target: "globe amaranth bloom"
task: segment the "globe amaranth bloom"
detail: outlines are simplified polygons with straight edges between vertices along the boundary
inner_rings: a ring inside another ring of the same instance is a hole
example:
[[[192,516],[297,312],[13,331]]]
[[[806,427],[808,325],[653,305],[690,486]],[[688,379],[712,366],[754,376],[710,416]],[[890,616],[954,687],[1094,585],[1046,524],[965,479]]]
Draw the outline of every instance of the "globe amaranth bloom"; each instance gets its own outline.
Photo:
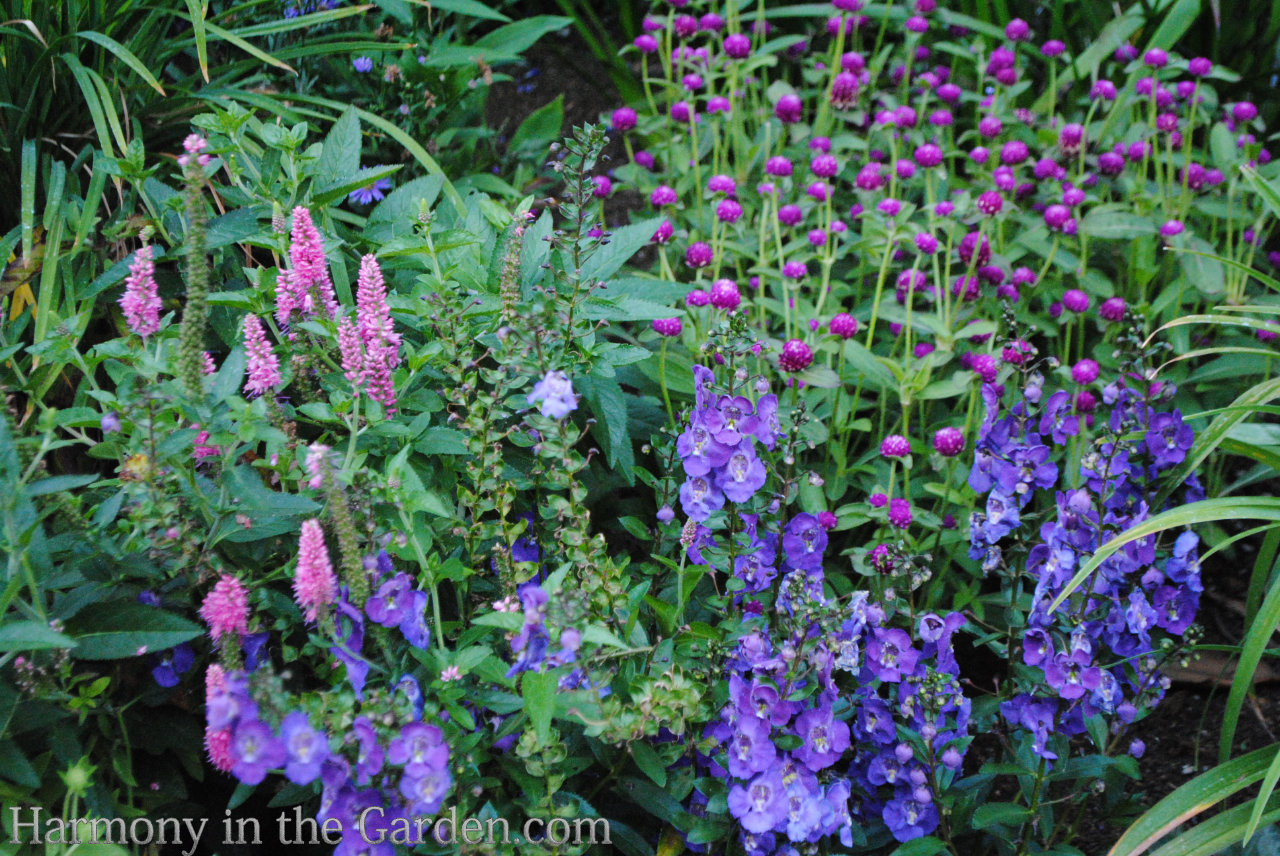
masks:
[[[527,399],[530,405],[538,405],[542,416],[554,419],[562,419],[577,408],[577,397],[574,393],[570,378],[563,372],[554,370],[549,372],[534,387]]]
[[[799,372],[808,367],[813,362],[813,353],[807,344],[798,339],[791,339],[784,343],[779,356],[779,368],[786,372]]]

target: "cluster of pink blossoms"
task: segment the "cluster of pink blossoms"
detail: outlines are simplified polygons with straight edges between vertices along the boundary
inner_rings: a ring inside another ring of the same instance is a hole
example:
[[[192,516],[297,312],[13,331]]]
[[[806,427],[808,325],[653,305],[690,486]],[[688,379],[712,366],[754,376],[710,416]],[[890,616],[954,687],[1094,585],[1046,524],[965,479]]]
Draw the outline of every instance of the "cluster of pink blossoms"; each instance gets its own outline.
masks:
[[[256,315],[250,314],[244,319],[244,344],[247,356],[247,378],[244,389],[247,395],[262,395],[279,387],[281,380],[279,361],[266,337],[261,321]]]
[[[363,392],[382,405],[388,415],[394,415],[396,398],[392,372],[399,363],[400,336],[394,331],[383,276],[374,255],[362,256],[357,286],[357,310],[355,323],[345,317],[339,322],[338,337],[344,374],[355,389]]]
[[[154,276],[153,247],[145,244],[135,254],[125,285],[125,291],[119,302],[130,330],[145,340],[148,336],[158,332],[160,326],[159,313],[162,306]]]
[[[299,206],[294,208],[290,250],[290,268],[280,273],[277,284],[276,297],[277,308],[276,313],[277,322],[282,326],[288,325],[295,316],[302,320],[319,315],[318,303],[330,319],[337,315],[338,305],[328,271],[321,237],[307,208]]]
[[[307,621],[314,622],[337,597],[337,582],[328,553],[319,521],[315,519],[309,519],[302,524],[297,563],[293,586],[296,601],[302,610]]]

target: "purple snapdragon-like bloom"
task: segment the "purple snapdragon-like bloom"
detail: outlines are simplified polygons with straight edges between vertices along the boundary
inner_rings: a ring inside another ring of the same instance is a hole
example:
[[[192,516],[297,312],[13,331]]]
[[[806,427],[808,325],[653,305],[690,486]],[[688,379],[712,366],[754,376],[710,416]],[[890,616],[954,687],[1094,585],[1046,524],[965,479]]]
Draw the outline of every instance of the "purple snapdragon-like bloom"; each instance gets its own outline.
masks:
[[[235,727],[232,735],[231,752],[234,763],[232,772],[240,782],[250,785],[260,784],[269,770],[284,766],[287,758],[286,747],[267,724],[255,718],[242,718]]]
[[[778,771],[772,770],[758,775],[746,785],[736,785],[729,791],[728,806],[731,813],[748,832],[763,833],[773,829],[786,817],[789,806],[786,787]]]
[[[323,763],[329,756],[329,749],[326,737],[311,726],[306,715],[298,710],[286,715],[281,725],[281,737],[288,757],[285,766],[285,775],[294,784],[307,785],[319,777]]]
[[[534,387],[527,397],[529,405],[538,405],[540,413],[544,416],[553,419],[562,419],[577,408],[577,397],[574,392],[570,378],[563,372],[549,371]]]
[[[848,724],[833,718],[829,705],[806,711],[796,719],[795,730],[804,742],[795,752],[795,757],[815,772],[834,765],[850,744],[850,730]]]

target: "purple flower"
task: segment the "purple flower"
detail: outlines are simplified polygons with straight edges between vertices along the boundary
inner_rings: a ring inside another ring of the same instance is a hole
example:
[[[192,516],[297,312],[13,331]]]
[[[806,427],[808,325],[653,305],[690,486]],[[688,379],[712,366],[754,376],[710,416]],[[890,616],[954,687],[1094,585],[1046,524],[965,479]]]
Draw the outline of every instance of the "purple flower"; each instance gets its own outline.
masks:
[[[444,742],[443,735],[439,727],[421,722],[413,722],[404,726],[397,737],[390,742],[386,757],[390,763],[404,767],[406,777],[417,777],[426,775],[433,771],[447,768],[449,754],[448,747]]]
[[[399,625],[412,605],[411,582],[407,574],[399,573],[382,584],[374,596],[370,598],[366,605],[366,612],[371,620],[385,627],[395,627]]]
[[[789,807],[785,785],[777,769],[759,774],[748,785],[734,785],[728,796],[728,809],[748,832],[757,833],[767,832],[777,826],[787,815]]]
[[[724,466],[732,453],[732,446],[721,442],[713,432],[712,427],[704,415],[695,413],[688,428],[677,438],[677,452],[681,457],[685,473],[690,476],[706,476],[714,469]]]
[[[358,784],[366,784],[383,769],[384,752],[372,723],[367,716],[362,715],[356,718],[352,727],[352,733],[356,736],[357,747],[356,770]]]
[[[294,784],[305,785],[315,780],[320,774],[322,764],[329,756],[329,747],[324,735],[312,728],[305,713],[294,711],[286,716],[281,725],[281,735],[288,757],[285,767],[285,775]]]
[[[373,66],[373,60],[367,56],[362,56],[355,58],[352,62],[353,67],[357,72],[366,73],[372,70]]]
[[[822,556],[828,542],[828,537],[826,531],[814,515],[802,512],[787,522],[782,539],[784,555],[789,566],[799,570],[820,570],[822,565]]]
[[[577,408],[577,397],[574,393],[570,378],[562,371],[550,371],[534,387],[527,399],[530,405],[540,404],[539,409],[543,416],[557,420],[562,419]]]
[[[728,745],[728,771],[736,778],[747,779],[772,767],[777,759],[777,750],[770,737],[771,729],[767,721],[751,716],[740,716],[736,724],[736,730]]]
[[[795,731],[805,742],[795,750],[795,757],[811,770],[815,772],[835,764],[850,745],[850,729],[846,722],[834,719],[829,705],[806,711],[796,719]]]
[[[723,492],[704,476],[691,476],[681,487],[679,493],[682,507],[687,517],[697,522],[705,521],[716,511],[723,507],[725,500]]]
[[[232,739],[231,753],[234,760],[232,772],[241,783],[252,785],[257,785],[264,779],[268,771],[283,766],[287,757],[284,745],[274,734],[267,724],[255,718],[242,718],[235,727]]]
[[[937,809],[932,802],[920,802],[908,791],[909,796],[896,798],[886,804],[882,813],[883,819],[896,840],[900,842],[905,842],[920,838],[934,830],[938,826],[939,818]]]
[[[731,453],[723,468],[717,473],[717,485],[723,492],[726,498],[736,503],[746,503],[765,483],[767,475],[764,465],[754,451],[750,440],[744,439]]]
[[[1156,466],[1161,469],[1180,464],[1194,443],[1194,433],[1191,428],[1183,423],[1180,411],[1175,410],[1171,413],[1160,413],[1152,418],[1145,440],[1148,451],[1154,456]]]
[[[379,178],[369,184],[360,187],[350,193],[349,198],[354,202],[361,205],[367,205],[373,202],[383,200],[385,196],[385,191],[390,190],[393,184],[388,178]]]
[[[437,767],[431,767],[420,775],[406,775],[401,779],[399,790],[408,802],[411,815],[431,816],[439,811],[452,783],[451,777],[446,762]],[[444,759],[447,763],[447,747]]]
[[[194,653],[190,645],[183,643],[156,656],[155,660],[156,664],[152,670],[153,677],[159,686],[169,688],[177,685],[180,680],[180,676],[189,670],[194,663]]]
[[[895,628],[877,628],[873,636],[867,645],[867,665],[879,680],[897,683],[902,680],[904,676],[912,674],[919,659],[919,652],[912,647],[910,638],[905,631]]]

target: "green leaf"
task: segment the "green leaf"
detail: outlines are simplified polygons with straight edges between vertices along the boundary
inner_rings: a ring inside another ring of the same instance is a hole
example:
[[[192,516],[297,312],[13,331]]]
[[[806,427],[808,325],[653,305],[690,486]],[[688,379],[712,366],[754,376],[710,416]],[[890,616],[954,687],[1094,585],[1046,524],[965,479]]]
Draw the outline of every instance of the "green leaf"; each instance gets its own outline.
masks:
[[[33,483],[26,488],[27,497],[33,497],[55,493],[60,493],[91,484],[100,478],[94,474],[84,475],[66,475],[47,478]]]
[[[1255,798],[1248,824],[1243,832],[1242,841],[1247,844],[1259,827],[1262,817],[1280,779],[1280,753],[1279,751],[1267,771],[1264,778],[1258,794]]]
[[[1154,48],[1171,49],[1193,24],[1200,13],[1201,0],[1177,0],[1173,7],[1165,17],[1147,45],[1147,50]]]
[[[198,62],[204,82],[209,84],[207,39],[205,27],[205,21],[207,14],[207,5],[199,0],[184,0],[189,13],[193,36],[196,46]]]
[[[522,54],[546,34],[571,26],[573,22],[571,18],[557,16],[539,15],[529,17],[501,27],[487,34],[474,44],[479,48],[494,48],[510,54]]]
[[[316,184],[320,186],[332,185],[340,180],[357,174],[360,170],[360,156],[362,143],[359,118],[355,107],[349,107],[334,124],[325,138],[320,156],[315,165],[312,173]]]
[[[1090,237],[1112,240],[1129,240],[1156,233],[1156,227],[1149,218],[1117,209],[1110,209],[1100,206],[1088,212],[1079,222],[1079,232]]]
[[[166,650],[203,634],[203,629],[185,618],[157,607],[151,607],[132,601],[118,600],[90,605],[75,615],[68,623],[68,632],[74,635],[78,645],[74,652],[77,658],[96,660],[120,659],[138,656],[142,648],[151,653]]]
[[[864,386],[882,390],[894,390],[896,383],[893,374],[876,356],[860,343],[850,338],[844,343],[846,364],[845,374],[843,379],[846,384],[862,383]]]
[[[937,853],[944,852],[946,848],[946,843],[932,836],[927,836],[903,843],[893,851],[889,856],[932,856]]]
[[[1011,803],[984,803],[975,810],[972,822],[973,826],[978,829],[989,829],[995,826],[1019,827],[1031,814],[1027,807]]]
[[[550,742],[551,723],[555,708],[557,679],[552,672],[531,672],[523,673],[521,684],[521,692],[525,710],[541,744],[545,746]]]
[[[90,30],[76,32],[76,36],[96,43],[105,48],[138,74],[154,89],[162,96],[166,94],[160,83],[137,56],[121,43],[101,33]]]
[[[1225,270],[1221,261],[1214,257],[1214,247],[1202,238],[1191,236],[1185,240],[1193,252],[1183,252],[1178,254],[1178,259],[1183,272],[1188,281],[1205,297],[1214,298],[1222,296],[1225,292]]]
[[[51,629],[47,623],[34,620],[20,620],[5,623],[0,629],[0,652],[45,650],[58,648],[69,649],[74,648],[78,645],[74,639]]]
[[[472,17],[503,22],[508,22],[512,19],[502,13],[490,8],[477,0],[431,0],[431,6],[436,10],[455,13]]]
[[[40,776],[35,771],[17,746],[9,740],[0,741],[0,775],[9,780],[19,785],[30,788],[39,788],[41,784]]]
[[[1280,217],[1280,189],[1277,189],[1275,182],[1261,177],[1253,167],[1245,166],[1240,168],[1246,182],[1261,198],[1274,217]]]
[[[626,400],[616,379],[589,375],[578,380],[578,388],[597,420],[591,432],[601,444],[611,468],[624,477],[629,485],[634,485],[634,453],[628,428],[628,417]]]
[[[1182,785],[1147,811],[1128,828],[1111,850],[1109,856],[1139,856],[1183,823],[1263,778],[1280,750],[1277,743],[1219,765]],[[1242,830],[1250,806],[1243,805],[1245,813],[1235,823],[1238,836]],[[1184,839],[1190,833],[1182,833],[1174,841]],[[1202,828],[1215,819],[1195,828]]]
[[[1241,644],[1240,654],[1223,715],[1219,749],[1219,758],[1224,760],[1230,757],[1232,744],[1245,698],[1253,684],[1253,678],[1271,636],[1280,621],[1280,577],[1271,582],[1269,591]]]
[[[608,280],[628,261],[651,240],[654,233],[662,221],[662,218],[652,218],[612,230],[609,244],[599,248],[584,264],[582,270],[583,279],[588,282]],[[666,308],[667,315],[672,313]],[[606,288],[605,295],[610,294]]]
[[[631,743],[629,747],[633,759],[641,770],[660,787],[665,787],[667,783],[667,775],[666,766],[662,761],[653,747],[643,740],[638,740]]]
[[[562,93],[552,101],[530,114],[521,124],[511,138],[509,148],[514,153],[526,148],[530,149],[529,153],[538,157],[544,156],[551,143],[560,138],[564,122],[564,94]]]

